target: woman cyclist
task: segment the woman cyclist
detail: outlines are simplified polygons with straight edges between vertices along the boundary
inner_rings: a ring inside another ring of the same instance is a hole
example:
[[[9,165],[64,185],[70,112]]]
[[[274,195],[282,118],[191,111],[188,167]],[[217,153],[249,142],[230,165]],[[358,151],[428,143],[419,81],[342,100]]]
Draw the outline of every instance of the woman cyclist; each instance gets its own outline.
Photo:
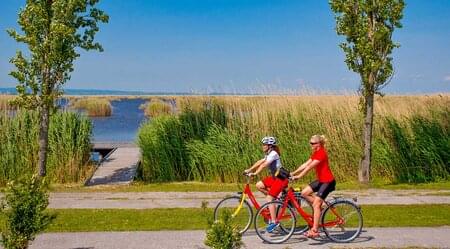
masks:
[[[257,182],[256,186],[258,189],[260,191],[266,195],[266,201],[268,202],[272,201],[279,196],[279,195],[284,188],[287,187],[288,183],[289,172],[283,169],[280,158],[280,150],[274,137],[264,137],[261,142],[263,146],[262,149],[265,154],[265,157],[253,164],[250,168],[245,170],[245,173],[251,176],[259,174],[263,169],[268,167],[270,171],[271,175],[265,178],[261,181]],[[279,224],[270,221],[266,229],[268,232],[272,232]],[[269,208],[272,221],[275,221],[275,206],[270,204]]]
[[[321,206],[328,194],[335,189],[336,182],[329,166],[327,152],[324,146],[326,140],[324,135],[313,135],[310,140],[310,144],[312,151],[311,157],[294,171],[291,174],[293,180],[299,179],[312,169],[315,168],[317,179],[304,188],[301,194],[305,198],[312,204],[314,212],[313,213],[313,226],[309,231],[305,233],[305,236],[312,238],[319,236],[318,230],[321,211]],[[312,194],[317,191],[317,194]]]

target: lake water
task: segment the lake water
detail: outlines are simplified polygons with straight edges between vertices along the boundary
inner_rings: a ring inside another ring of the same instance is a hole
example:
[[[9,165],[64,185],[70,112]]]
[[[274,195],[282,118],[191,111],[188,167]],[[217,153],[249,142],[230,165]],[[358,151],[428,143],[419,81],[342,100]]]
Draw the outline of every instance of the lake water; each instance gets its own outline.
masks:
[[[144,114],[143,110],[139,109],[140,105],[147,101],[143,99],[125,99],[111,101],[112,107],[113,108],[111,117],[91,117],[93,124],[93,133],[92,142],[135,142],[137,137],[138,130],[141,124],[147,121],[147,119]],[[65,93],[80,95],[99,95],[106,94],[119,96],[124,95],[130,96],[135,95],[142,95],[146,93],[142,92],[121,91],[79,90],[74,90],[68,89]],[[0,88],[0,94],[17,94],[15,88]],[[57,104],[63,108],[67,106],[68,102],[66,98],[61,98]]]
[[[93,124],[93,133],[92,142],[136,142],[137,134],[140,125],[148,120],[143,111],[138,108],[148,100],[140,99],[128,99],[124,98],[119,100],[111,100],[112,110],[112,115],[108,117],[89,117]],[[60,108],[65,109],[69,104],[67,98],[61,98],[56,103]]]
[[[108,117],[91,117],[93,124],[93,142],[132,142],[136,141],[137,132],[141,124],[147,120],[143,111],[138,107],[146,101],[142,99],[123,99],[121,100],[117,100],[111,101],[112,107],[112,115]]]

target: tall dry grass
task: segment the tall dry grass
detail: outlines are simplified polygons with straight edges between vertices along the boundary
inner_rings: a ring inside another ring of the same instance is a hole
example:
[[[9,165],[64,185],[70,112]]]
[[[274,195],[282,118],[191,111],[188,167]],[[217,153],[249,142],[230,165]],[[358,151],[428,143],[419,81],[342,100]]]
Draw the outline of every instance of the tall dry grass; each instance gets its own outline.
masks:
[[[0,94],[0,111],[1,111],[15,110],[16,109],[11,103],[15,98],[17,96],[12,95]]]
[[[338,180],[348,181],[357,179],[357,171],[362,151],[361,144],[362,115],[359,110],[359,96],[280,96],[218,97],[184,96],[174,98],[180,114],[176,116],[154,119],[142,127],[139,133],[139,143],[143,152],[143,163],[142,178],[148,181],[195,180],[234,182],[241,179],[240,172],[262,156],[259,141],[264,135],[274,135],[279,139],[282,150],[283,165],[292,170],[308,159],[311,152],[309,147],[308,140],[312,134],[324,134],[328,139],[327,147],[333,171]],[[449,136],[450,95],[437,95],[435,96],[390,96],[377,99],[375,110],[372,177],[381,179],[388,182],[400,181],[419,182],[446,179],[450,173],[449,160],[450,143]],[[308,175],[313,178],[313,174]]]
[[[112,114],[112,107],[111,102],[112,98],[100,97],[82,97],[80,98],[72,98],[68,101],[70,101],[70,108],[75,109],[77,109],[86,111],[87,115],[91,117],[102,117],[111,116]]]
[[[153,98],[148,102],[141,105],[140,108],[144,110],[144,114],[148,117],[150,117],[154,118],[163,115],[169,115],[173,113],[174,112],[173,107],[170,102],[165,101],[167,100],[161,99],[157,99]]]

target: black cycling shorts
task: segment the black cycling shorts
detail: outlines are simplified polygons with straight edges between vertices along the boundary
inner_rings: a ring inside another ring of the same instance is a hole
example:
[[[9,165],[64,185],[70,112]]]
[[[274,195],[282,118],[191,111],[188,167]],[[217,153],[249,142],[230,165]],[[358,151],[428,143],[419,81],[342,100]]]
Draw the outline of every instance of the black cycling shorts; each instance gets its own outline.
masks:
[[[325,182],[320,182],[317,180],[312,182],[309,185],[315,193],[316,192],[317,192],[317,196],[321,198],[323,201],[327,197],[329,193],[335,190],[336,182],[334,179],[332,182],[328,182],[324,183]]]

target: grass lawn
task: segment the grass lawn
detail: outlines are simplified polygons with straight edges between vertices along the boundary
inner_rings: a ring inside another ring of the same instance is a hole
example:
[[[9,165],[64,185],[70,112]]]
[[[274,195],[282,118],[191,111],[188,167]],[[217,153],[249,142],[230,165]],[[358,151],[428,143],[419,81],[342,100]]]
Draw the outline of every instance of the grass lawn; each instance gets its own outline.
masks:
[[[202,230],[207,228],[207,218],[212,216],[213,209],[191,208],[187,209],[179,208],[174,209],[147,209],[143,210],[127,209],[58,209],[49,211],[57,214],[57,217],[48,229],[47,232],[67,232],[90,231],[144,231],[167,230],[194,230],[198,229]],[[409,226],[413,227],[450,225],[450,205],[367,205],[362,207],[364,221],[364,227],[404,227]],[[5,218],[1,217],[0,222],[2,226]]]
[[[450,190],[450,181],[435,182],[427,183],[419,183],[415,184],[409,183],[405,183],[395,184],[378,181],[371,182],[369,185],[365,185],[358,183],[360,182],[347,182],[337,183],[337,190],[355,190],[362,189],[375,188],[391,190],[415,190],[419,189],[422,190]]]
[[[243,183],[231,183],[233,184],[217,183],[189,182],[154,183],[148,184],[140,182],[136,182],[128,186],[100,186],[86,187],[80,184],[64,185],[52,185],[50,191],[55,192],[235,192],[243,190]],[[356,190],[372,188],[376,188],[392,190],[414,190],[418,189],[429,190],[450,190],[450,181],[445,181],[443,182],[426,183],[416,184],[389,184],[378,182],[371,183],[370,185],[363,185],[356,182],[345,182],[337,184],[337,190]],[[297,182],[292,185],[295,187],[305,186],[307,182]],[[250,185],[254,187],[256,181]]]

